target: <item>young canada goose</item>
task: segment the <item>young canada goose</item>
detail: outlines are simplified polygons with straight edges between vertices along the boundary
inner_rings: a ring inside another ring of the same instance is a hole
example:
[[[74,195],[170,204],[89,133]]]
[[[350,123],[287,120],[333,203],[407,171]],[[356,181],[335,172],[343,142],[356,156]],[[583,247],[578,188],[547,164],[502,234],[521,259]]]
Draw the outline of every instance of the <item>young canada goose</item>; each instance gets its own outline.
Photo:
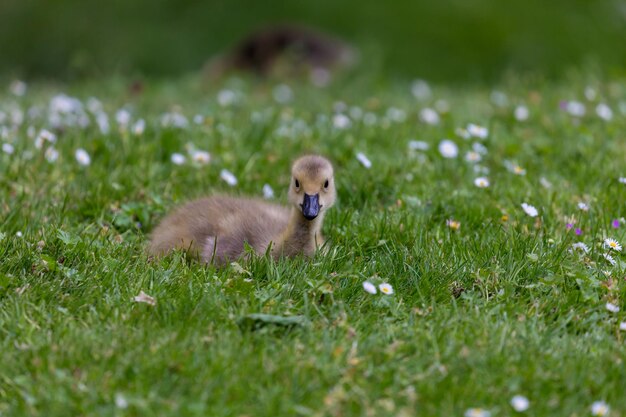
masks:
[[[321,229],[325,212],[335,203],[336,195],[332,164],[326,159],[318,155],[303,156],[295,161],[292,167],[292,177],[288,195],[288,199],[291,207],[280,206],[256,199],[216,196],[195,200],[179,208],[163,219],[153,232],[148,251],[151,255],[162,256],[176,249],[188,250],[193,256],[199,257],[202,262],[222,265],[244,255],[244,244],[250,245],[257,254],[264,254],[271,245],[271,253],[273,257],[302,255],[312,256],[317,248],[323,244]]]

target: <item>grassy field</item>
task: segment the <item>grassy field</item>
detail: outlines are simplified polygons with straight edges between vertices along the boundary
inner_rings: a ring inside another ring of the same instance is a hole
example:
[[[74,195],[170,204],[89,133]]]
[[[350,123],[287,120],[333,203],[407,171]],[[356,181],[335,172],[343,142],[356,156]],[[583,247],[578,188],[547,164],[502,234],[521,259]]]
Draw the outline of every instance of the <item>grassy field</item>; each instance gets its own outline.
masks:
[[[608,404],[611,416],[626,415],[625,317],[626,261],[623,252],[605,246],[607,237],[626,245],[626,80],[596,78],[593,73],[574,73],[560,83],[512,78],[493,88],[452,89],[358,74],[321,89],[304,82],[268,83],[233,78],[218,86],[206,86],[194,77],[131,86],[128,80],[114,79],[70,85],[14,85],[0,93],[0,357],[0,416],[417,416],[505,416],[517,414],[510,402],[517,394],[529,399],[528,416],[571,416],[604,415],[598,400]],[[281,202],[286,195],[291,160],[305,152],[323,153],[335,163],[339,202],[329,213],[324,229],[331,246],[327,255],[274,262],[263,257],[217,269],[188,261],[180,253],[152,263],[143,252],[151,229],[168,210],[187,199],[216,192],[261,196],[267,183]],[[363,283],[391,284],[394,294],[366,293]],[[220,177],[226,169],[239,181],[232,187]],[[151,297],[139,303],[133,299],[143,291]]]

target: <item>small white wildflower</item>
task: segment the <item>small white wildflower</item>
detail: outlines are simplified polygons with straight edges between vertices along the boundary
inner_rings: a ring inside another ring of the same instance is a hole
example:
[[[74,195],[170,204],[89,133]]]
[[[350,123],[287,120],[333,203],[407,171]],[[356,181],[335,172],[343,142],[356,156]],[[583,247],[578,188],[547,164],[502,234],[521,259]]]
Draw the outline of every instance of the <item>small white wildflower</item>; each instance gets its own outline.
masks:
[[[156,300],[154,297],[150,296],[147,294],[142,290],[137,296],[133,297],[133,301],[136,302],[141,303],[145,303],[151,306],[155,306],[156,304]]]
[[[578,209],[585,212],[589,211],[590,208],[588,204],[583,202],[579,202],[577,205]]]
[[[292,100],[294,95],[292,89],[288,85],[284,84],[280,84],[274,88],[272,94],[275,101],[281,104],[285,104]]]
[[[474,142],[472,145],[472,150],[482,155],[486,155],[488,152],[488,150],[482,143],[478,142]]]
[[[27,85],[24,81],[18,80],[14,80],[10,85],[9,89],[13,95],[20,97],[24,96],[27,90]]]
[[[465,160],[468,162],[475,163],[481,161],[482,157],[480,154],[474,151],[468,151],[465,156]]]
[[[350,119],[345,115],[340,113],[333,116],[333,118],[332,122],[334,127],[338,129],[346,129],[350,127],[351,123]]]
[[[551,189],[553,185],[552,184],[549,180],[544,177],[541,177],[539,181],[541,185],[542,186],[547,189]]]
[[[590,249],[589,248],[585,243],[581,242],[577,242],[571,245],[573,249],[581,251],[585,253],[589,253]]]
[[[17,231],[16,233],[16,237],[20,238],[23,237],[23,233],[21,231]]]
[[[410,140],[408,144],[409,150],[425,151],[429,149],[429,145],[427,142],[415,140]]]
[[[568,101],[565,106],[566,111],[571,115],[575,117],[580,117],[584,116],[586,111],[585,106],[583,103],[576,101]]]
[[[599,103],[596,107],[595,111],[596,111],[597,116],[606,121],[608,121],[612,120],[613,116],[613,112],[609,106],[607,104],[603,103]]]
[[[440,121],[440,117],[438,113],[433,109],[429,108],[425,108],[420,111],[420,119],[427,124],[431,125],[435,125],[439,124]]]
[[[618,180],[620,183],[625,184],[626,184],[626,177],[619,177]]]
[[[141,136],[144,133],[146,124],[144,119],[140,119],[135,122],[135,123],[132,128],[133,134],[137,136]]]
[[[584,91],[584,94],[587,99],[587,100],[591,101],[595,100],[595,99],[597,95],[596,91],[593,87],[589,86],[587,86]]]
[[[464,416],[465,417],[489,417],[492,415],[491,414],[488,410],[480,408],[470,408],[465,411]]]
[[[196,114],[193,118],[193,122],[198,125],[202,125],[204,122],[205,121],[205,117],[204,116],[200,114]]]
[[[41,149],[46,141],[50,143],[55,143],[57,138],[55,134],[45,129],[42,129],[39,133],[35,139],[35,146],[37,149]]]
[[[394,293],[393,287],[389,284],[387,283],[383,283],[379,285],[379,289],[383,294],[390,295]]]
[[[55,162],[58,158],[59,157],[59,153],[54,147],[50,147],[46,149],[45,154],[44,154],[47,161],[51,163]]]
[[[605,416],[609,413],[610,409],[610,408],[606,402],[602,401],[595,401],[591,406],[591,411],[592,415],[597,416],[601,416],[599,417]]]
[[[364,154],[360,152],[359,151],[356,155],[357,160],[366,168],[369,169],[372,167],[372,164],[368,157]]]
[[[490,99],[492,103],[499,107],[504,107],[508,105],[508,98],[505,93],[502,92],[497,90],[493,90],[490,95]]]
[[[131,118],[131,115],[129,111],[125,109],[120,109],[116,112],[115,117],[115,119],[118,125],[123,128],[126,128],[130,122]]]
[[[371,294],[376,294],[377,292],[376,286],[370,282],[369,281],[365,281],[362,285],[363,285],[363,289],[367,292]]]
[[[467,140],[471,138],[471,136],[467,130],[463,128],[460,127],[455,129],[455,134],[460,137]]]
[[[231,90],[225,89],[220,91],[219,91],[217,96],[217,100],[220,106],[225,107],[231,106],[231,105],[235,104],[237,97],[235,92]]]
[[[620,307],[610,302],[607,302],[605,306],[606,310],[610,311],[608,312],[616,313],[620,311]]]
[[[5,153],[10,155],[14,153],[14,146],[11,144],[7,143],[3,143],[2,147],[2,151]]]
[[[110,131],[110,128],[109,119],[106,113],[102,112],[98,112],[95,117],[96,121],[96,125],[97,124],[100,131],[103,135],[107,135]]]
[[[432,93],[431,89],[429,85],[426,81],[418,79],[413,82],[411,86],[411,91],[414,97],[419,100],[422,101],[429,99],[431,97]]]
[[[616,240],[612,238],[606,238],[604,241],[604,245],[606,248],[614,250],[618,252],[622,250],[622,247],[620,243]]]
[[[620,330],[622,331],[626,331],[626,322],[620,322],[619,327]]]
[[[117,408],[124,409],[128,408],[128,402],[125,397],[121,394],[120,393],[116,393],[115,396],[114,401]]]
[[[479,177],[474,180],[474,185],[479,188],[486,188],[490,186],[490,183],[488,178],[484,177]]]
[[[78,149],[77,149],[75,153],[75,157],[78,163],[83,166],[87,166],[91,164],[91,159],[89,155],[84,149],[80,148]]]
[[[445,158],[451,159],[452,158],[456,158],[458,154],[458,146],[452,141],[448,139],[444,139],[439,143],[438,147],[439,153]]]
[[[171,162],[175,164],[176,165],[182,165],[186,162],[186,158],[183,154],[177,153],[173,153],[171,156]]]
[[[511,400],[510,403],[514,410],[518,412],[523,412],[527,410],[528,410],[530,404],[529,400],[525,396],[519,395],[514,395]]]
[[[458,221],[453,219],[449,219],[447,220],[446,221],[446,225],[453,230],[459,230],[461,226],[461,223]]]
[[[482,139],[483,139],[487,138],[488,134],[488,128],[473,124],[468,124],[466,129],[470,136],[475,137]]]
[[[616,264],[616,260],[613,257],[613,256],[607,253],[603,254],[602,255],[606,261],[607,261],[613,266],[617,265]]]
[[[270,199],[274,198],[274,192],[272,188],[269,184],[264,184],[262,191],[263,191],[263,195],[265,199]]]
[[[526,214],[530,216],[531,217],[536,217],[538,214],[538,210],[533,206],[526,203],[522,203],[521,206]]]
[[[224,181],[230,186],[234,186],[238,183],[237,179],[233,173],[225,169],[222,169],[220,173],[220,178]]]
[[[199,150],[194,150],[191,154],[191,156],[194,162],[205,165],[209,163],[211,159],[211,157],[210,153],[205,151]]]
[[[514,112],[514,116],[516,120],[521,121],[526,121],[529,117],[529,111],[527,107],[523,105],[520,105],[515,108]]]

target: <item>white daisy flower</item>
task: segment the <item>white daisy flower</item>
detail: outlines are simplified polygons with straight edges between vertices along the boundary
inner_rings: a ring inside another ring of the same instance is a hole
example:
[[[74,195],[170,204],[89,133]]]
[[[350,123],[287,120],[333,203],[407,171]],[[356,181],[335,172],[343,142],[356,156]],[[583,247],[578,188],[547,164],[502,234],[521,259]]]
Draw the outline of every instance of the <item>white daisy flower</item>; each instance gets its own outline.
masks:
[[[370,282],[369,281],[365,281],[362,285],[363,285],[363,289],[370,294],[376,294],[377,292],[376,286]]]
[[[486,177],[479,177],[474,180],[474,185],[479,188],[486,188],[490,186],[490,183],[488,178]]]
[[[438,149],[441,155],[445,158],[456,158],[458,154],[458,146],[452,141],[448,139],[444,139],[438,144]]]
[[[475,137],[482,139],[483,139],[487,138],[488,134],[488,128],[473,124],[468,124],[466,129],[470,136]]]
[[[177,153],[173,153],[171,156],[171,162],[175,164],[176,165],[182,165],[186,162],[186,158],[183,154]]]
[[[107,135],[110,131],[110,128],[109,119],[106,113],[102,112],[98,112],[95,116],[96,124],[97,124],[100,131],[103,135]]]
[[[137,136],[141,136],[144,133],[146,124],[144,119],[140,119],[135,122],[135,123],[132,128],[133,134]]]
[[[205,151],[199,150],[196,150],[192,151],[191,156],[194,162],[205,165],[209,163],[211,159],[211,157],[210,153]]]
[[[620,311],[620,307],[610,302],[607,302],[605,306],[606,310],[610,311],[608,312],[616,313]]]
[[[467,140],[471,138],[471,136],[467,130],[464,128],[460,127],[455,129],[455,134],[460,137]]]
[[[581,242],[578,242],[571,245],[574,250],[578,250],[581,251],[585,253],[589,253],[589,248],[585,243]]]
[[[605,416],[609,413],[610,409],[610,408],[606,402],[602,401],[595,401],[591,406],[591,411],[592,415],[597,416]]]
[[[619,329],[622,331],[626,331],[626,322],[621,322],[619,325]]]
[[[130,122],[131,118],[131,115],[129,111],[125,109],[120,109],[116,112],[115,117],[115,119],[117,123],[120,127],[126,128]]]
[[[222,169],[220,173],[220,178],[225,181],[228,185],[233,186],[234,186],[238,183],[237,179],[233,173],[225,169]]]
[[[46,149],[45,154],[44,154],[47,161],[51,163],[55,162],[58,158],[59,157],[59,153],[54,147],[50,147]]]
[[[27,84],[24,82],[20,80],[16,80],[11,83],[9,88],[12,94],[16,96],[20,97],[24,96],[27,90]]]
[[[611,255],[607,253],[601,255],[604,257],[605,261],[606,260],[613,266],[617,265],[616,264],[616,262],[612,255]]]
[[[529,111],[527,107],[523,105],[520,105],[515,108],[514,112],[514,116],[516,120],[521,121],[526,121],[529,117]]]
[[[472,150],[482,155],[486,155],[488,152],[488,150],[482,143],[478,142],[474,142],[472,145]]]
[[[429,149],[429,145],[427,142],[414,140],[410,140],[408,144],[409,149],[412,150],[421,151],[425,151]]]
[[[391,285],[387,283],[383,283],[379,285],[379,288],[382,293],[388,295],[390,295],[394,293],[394,291]]]
[[[432,93],[431,89],[429,85],[426,81],[418,79],[413,82],[411,86],[411,91],[414,97],[419,100],[423,101],[428,99],[431,97]]]
[[[513,174],[522,176],[526,175],[526,170],[524,169],[519,165],[517,163],[506,160],[505,159],[504,164],[505,168],[510,172],[515,173]]]
[[[128,408],[128,402],[126,398],[120,393],[116,393],[114,399],[115,404],[117,408],[124,409]]]
[[[620,183],[625,184],[626,184],[626,177],[619,177],[618,180]]]
[[[263,195],[265,199],[270,199],[274,198],[274,192],[272,188],[269,184],[264,184],[262,191],[263,191]]]
[[[225,107],[235,104],[237,97],[235,92],[231,90],[225,89],[220,91],[219,91],[217,96],[217,100],[220,106]]]
[[[530,403],[528,399],[524,396],[520,395],[514,395],[511,400],[510,403],[514,410],[518,412],[522,412],[526,411],[529,407]]]
[[[482,160],[482,156],[477,152],[473,151],[468,151],[465,156],[465,160],[468,162],[474,163],[478,162]]]
[[[565,106],[565,110],[571,115],[575,117],[581,117],[585,115],[586,109],[584,104],[580,102],[576,101],[568,101]]]
[[[491,415],[490,411],[480,408],[470,408],[465,411],[464,416],[465,417],[490,417]]]
[[[45,129],[42,129],[39,133],[35,139],[35,146],[37,149],[41,149],[46,141],[50,143],[55,143],[57,139],[55,134]]]
[[[433,109],[429,108],[425,108],[420,111],[420,120],[421,120],[425,123],[431,125],[435,125],[439,124],[440,120],[440,117],[438,113]]]
[[[622,247],[620,243],[616,240],[611,238],[606,238],[604,241],[604,245],[606,248],[614,250],[618,252],[622,250]]]
[[[21,231],[17,231],[16,233],[16,237],[20,238],[23,237],[23,233]]]
[[[204,124],[205,118],[204,116],[200,114],[196,114],[193,118],[193,122],[198,125]]]
[[[11,144],[7,143],[3,143],[2,146],[2,151],[5,153],[10,155],[14,153],[14,146]]]
[[[590,208],[588,204],[583,202],[579,202],[577,205],[578,209],[579,209],[586,212],[589,211]]]
[[[613,116],[613,112],[609,106],[604,103],[599,103],[596,107],[595,111],[596,111],[597,116],[606,121],[608,121],[612,120]]]
[[[538,210],[533,206],[526,203],[522,203],[521,206],[526,214],[530,216],[531,217],[536,217],[538,214]]]
[[[451,219],[447,219],[449,220],[446,220],[446,225],[453,230],[457,230],[460,229],[461,224],[459,221]]]
[[[272,94],[275,101],[281,104],[285,104],[292,100],[294,95],[292,89],[288,85],[284,84],[280,84],[273,89]]]
[[[349,128],[351,124],[349,117],[343,114],[337,114],[333,116],[332,122],[334,127],[341,130]]]
[[[78,163],[83,166],[87,166],[91,164],[91,159],[89,155],[84,149],[80,148],[78,149],[77,149],[75,153],[75,157]]]
[[[366,155],[360,152],[359,151],[356,155],[357,160],[366,168],[369,169],[372,167],[372,163],[371,162]]]

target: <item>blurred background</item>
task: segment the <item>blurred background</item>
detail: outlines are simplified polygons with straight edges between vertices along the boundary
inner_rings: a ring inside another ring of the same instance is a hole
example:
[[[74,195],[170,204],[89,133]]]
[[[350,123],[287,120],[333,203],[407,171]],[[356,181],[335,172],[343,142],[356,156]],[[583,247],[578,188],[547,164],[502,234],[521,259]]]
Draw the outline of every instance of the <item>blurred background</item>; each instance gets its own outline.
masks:
[[[344,39],[361,50],[361,64],[391,75],[418,77],[440,82],[489,82],[501,79],[508,71],[537,73],[549,77],[558,77],[572,67],[589,66],[612,75],[625,73],[626,65],[626,2],[622,0],[465,0],[410,1],[318,0],[312,1],[252,0],[0,0],[0,74],[28,79],[72,79],[113,75],[152,77],[173,77],[200,70],[211,56],[235,44],[242,36],[263,25],[279,22],[297,22],[318,28]]]

